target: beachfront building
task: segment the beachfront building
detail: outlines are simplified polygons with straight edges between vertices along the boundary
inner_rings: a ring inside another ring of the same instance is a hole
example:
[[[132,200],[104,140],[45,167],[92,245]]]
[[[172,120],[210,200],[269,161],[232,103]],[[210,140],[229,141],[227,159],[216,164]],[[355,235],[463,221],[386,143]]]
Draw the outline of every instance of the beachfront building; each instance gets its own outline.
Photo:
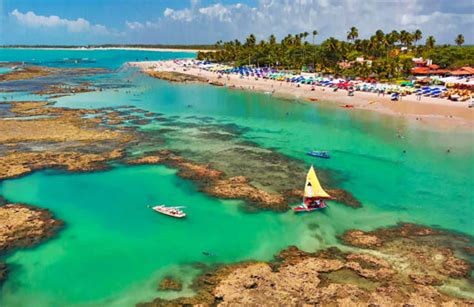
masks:
[[[454,70],[453,70],[448,73],[452,76],[463,77],[473,77],[474,75],[474,68],[472,67],[461,67],[461,68]]]
[[[414,58],[412,59],[413,63],[415,66],[411,69],[411,73],[416,76],[433,76],[431,75],[440,76],[446,76],[449,72],[449,70],[445,69],[440,69],[440,66],[432,63],[432,60],[428,59],[424,59],[420,57],[421,58]]]

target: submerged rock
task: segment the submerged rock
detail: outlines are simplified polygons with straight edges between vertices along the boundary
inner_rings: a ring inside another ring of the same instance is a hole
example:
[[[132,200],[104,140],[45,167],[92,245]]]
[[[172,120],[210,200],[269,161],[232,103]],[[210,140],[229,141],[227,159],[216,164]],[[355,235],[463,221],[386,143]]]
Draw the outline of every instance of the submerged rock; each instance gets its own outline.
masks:
[[[4,252],[16,248],[31,246],[54,235],[59,228],[63,225],[62,221],[53,218],[52,214],[47,210],[23,204],[8,204],[0,207],[0,252]]]
[[[58,230],[62,227],[63,223],[61,220],[55,219],[49,211],[24,204],[7,204],[0,206],[0,255],[6,252],[19,248],[31,247],[55,235]],[[0,285],[7,276],[8,269],[6,264],[0,261]]]
[[[85,171],[98,170],[106,168],[105,161],[120,158],[126,145],[134,140],[134,133],[108,129],[98,126],[102,119],[96,118],[82,118],[88,114],[98,114],[104,111],[96,110],[70,109],[53,107],[45,102],[26,101],[28,102],[12,102],[12,112],[21,117],[32,117],[32,119],[24,120],[8,120],[0,121],[0,144],[10,148],[4,151],[0,157],[0,179],[10,178],[22,175],[38,169],[51,168],[64,168],[70,171]],[[41,119],[37,116],[47,116]]]
[[[11,71],[0,75],[0,82],[5,81],[13,81],[31,79],[40,77],[51,76],[60,76],[66,74],[74,74],[75,77],[105,72],[108,70],[100,68],[57,68],[42,66],[25,66],[20,69]]]
[[[0,179],[11,178],[17,177],[31,172],[35,170],[50,168],[63,168],[69,171],[89,171],[102,170],[107,168],[107,166],[104,162],[116,159],[122,156],[122,150],[114,150],[109,152],[100,154],[85,154],[78,152],[29,152],[11,153],[4,157],[0,157]]]
[[[157,156],[147,156],[143,157],[134,159],[127,160],[126,163],[132,165],[154,164],[159,164],[162,160],[162,158]]]
[[[210,195],[227,199],[243,199],[255,204],[262,208],[267,208],[277,210],[284,210],[288,208],[285,199],[282,195],[274,193],[272,194],[257,188],[249,183],[247,178],[240,176],[225,178],[224,174],[220,171],[212,168],[208,165],[204,165],[191,162],[169,150],[163,150],[150,153],[153,155],[126,161],[129,164],[163,164],[179,169],[178,174],[180,177],[197,181],[201,185],[201,190]]]
[[[168,81],[175,82],[204,82],[208,81],[205,78],[182,73],[178,72],[160,71],[145,71],[145,73],[152,77]]]
[[[158,290],[163,291],[181,291],[182,289],[182,284],[180,281],[168,276],[168,277],[163,278],[160,282],[158,288]]]
[[[211,195],[222,198],[235,199],[243,199],[255,204],[261,208],[266,208],[276,210],[285,210],[289,208],[283,196],[276,193],[269,193],[263,190],[257,188],[248,183],[248,179],[243,176],[238,176],[225,179],[217,180],[203,188],[203,191]]]
[[[281,179],[270,175],[263,177],[259,170],[261,166],[247,168],[248,159],[242,158],[233,166],[224,168],[234,173],[240,173],[249,174],[251,178],[241,175],[233,176],[229,176],[226,172],[222,171],[220,166],[224,166],[218,161],[213,160],[213,164],[204,164],[192,161],[185,158],[176,152],[167,149],[155,151],[147,152],[144,157],[127,160],[126,163],[131,164],[163,164],[178,169],[178,175],[183,178],[190,179],[196,181],[201,191],[213,196],[225,199],[241,199],[246,201],[254,207],[262,209],[269,209],[279,211],[284,211],[289,209],[289,204],[300,201],[304,191],[297,189],[280,191],[275,189],[273,182],[266,182],[271,179],[278,181]],[[361,206],[360,202],[355,199],[350,192],[339,189],[329,189],[335,200],[349,206],[357,208]],[[271,155],[265,153],[259,158],[266,163],[276,166],[277,170],[294,172],[297,168],[291,164],[286,167],[281,164],[282,157],[279,154]],[[276,183],[277,187],[295,183],[296,185],[295,177],[285,174],[281,175],[288,179],[289,183]],[[270,166],[267,171],[277,171]],[[237,169],[238,165],[242,166]],[[252,151],[252,155],[256,154]]]
[[[59,85],[50,85],[46,88],[43,89],[39,91],[33,92],[33,94],[40,95],[53,95],[55,96],[50,96],[50,98],[54,98],[66,96],[72,94],[82,93],[96,91],[96,89],[90,87],[90,85],[75,86],[71,85],[57,84]]]

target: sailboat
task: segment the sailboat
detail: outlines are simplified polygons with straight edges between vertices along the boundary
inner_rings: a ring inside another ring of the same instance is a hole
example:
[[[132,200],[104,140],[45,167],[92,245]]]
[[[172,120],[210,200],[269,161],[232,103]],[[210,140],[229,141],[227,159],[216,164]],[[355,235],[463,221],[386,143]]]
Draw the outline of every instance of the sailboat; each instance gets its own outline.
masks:
[[[317,210],[322,209],[328,207],[324,200],[326,199],[330,199],[331,197],[322,187],[317,177],[313,166],[311,166],[307,174],[304,192],[303,203],[300,205],[294,208],[294,212],[308,212]]]

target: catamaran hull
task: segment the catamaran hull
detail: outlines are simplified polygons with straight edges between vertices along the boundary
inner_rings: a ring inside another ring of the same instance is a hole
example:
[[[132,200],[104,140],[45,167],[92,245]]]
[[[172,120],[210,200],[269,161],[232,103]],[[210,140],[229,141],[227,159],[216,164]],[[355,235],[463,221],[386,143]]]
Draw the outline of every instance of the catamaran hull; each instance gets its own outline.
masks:
[[[292,209],[296,212],[294,213],[309,212],[310,212],[323,209],[327,207],[327,204],[326,206],[320,207],[309,208],[297,207],[296,207]]]

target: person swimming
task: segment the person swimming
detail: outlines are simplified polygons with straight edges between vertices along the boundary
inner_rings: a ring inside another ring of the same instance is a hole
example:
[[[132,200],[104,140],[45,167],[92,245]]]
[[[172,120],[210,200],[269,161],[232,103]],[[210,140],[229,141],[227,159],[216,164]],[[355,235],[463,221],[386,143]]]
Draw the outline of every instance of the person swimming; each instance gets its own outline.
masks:
[[[217,254],[211,252],[205,251],[203,251],[202,254],[206,256],[217,256]]]

